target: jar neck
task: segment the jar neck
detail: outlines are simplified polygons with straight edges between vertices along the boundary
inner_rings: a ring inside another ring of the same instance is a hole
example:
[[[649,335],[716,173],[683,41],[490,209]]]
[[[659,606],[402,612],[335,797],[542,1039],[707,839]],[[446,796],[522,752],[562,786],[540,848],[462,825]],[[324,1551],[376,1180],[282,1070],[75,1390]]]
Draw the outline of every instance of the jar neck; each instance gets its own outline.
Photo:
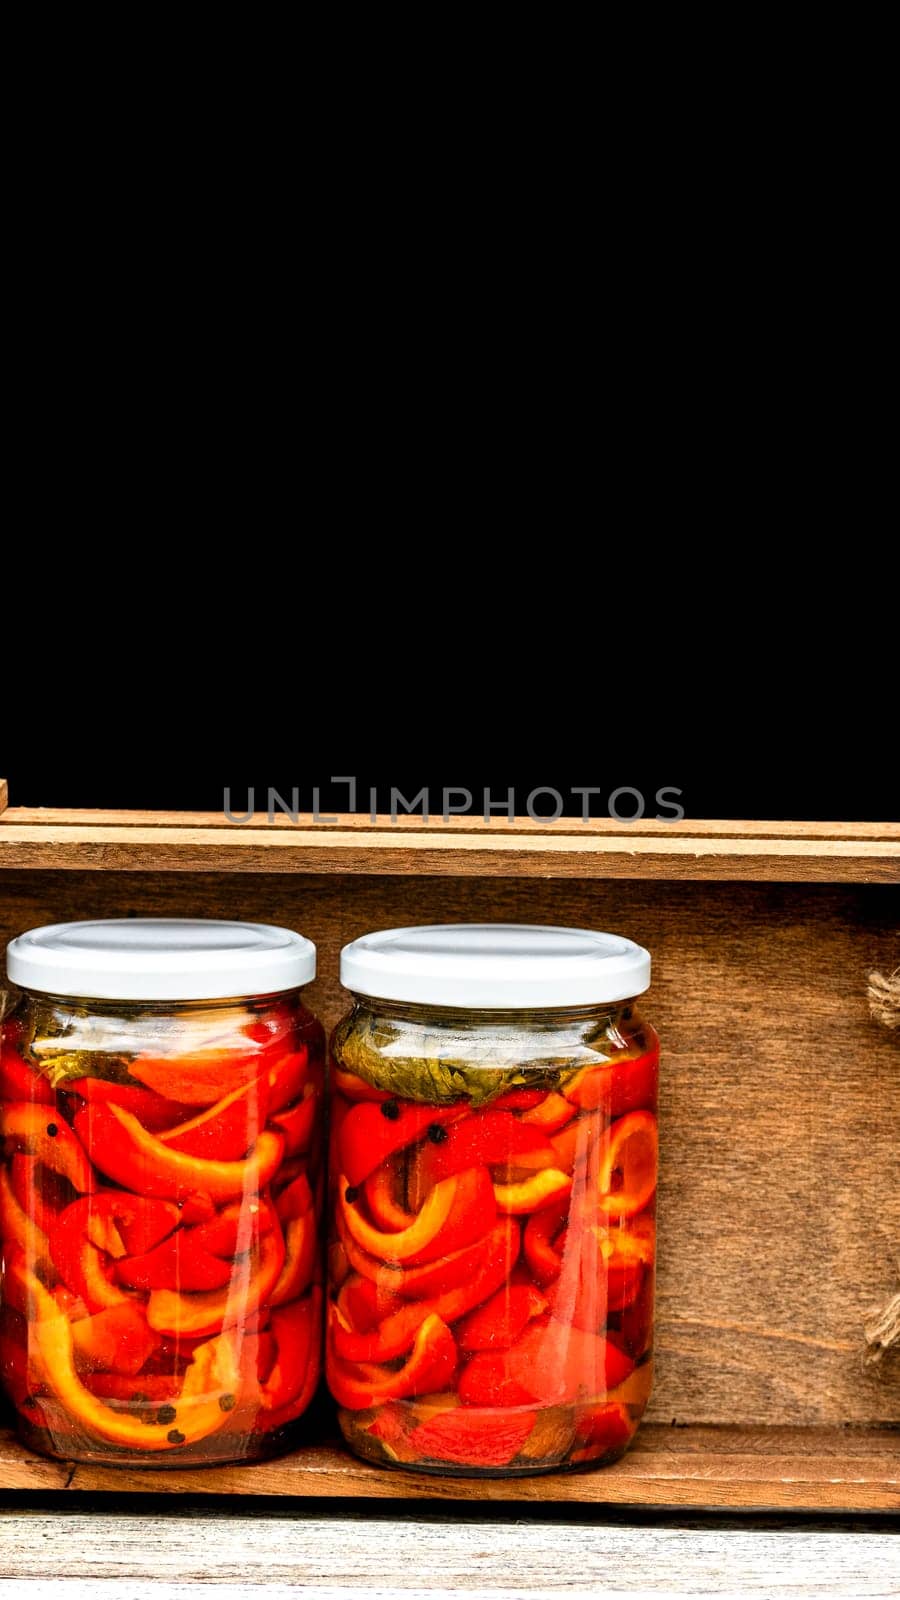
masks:
[[[608,1022],[612,1025],[629,1020],[634,1010],[634,998],[588,1005],[530,1008],[503,1008],[451,1007],[419,1002],[393,1000],[352,992],[356,1009],[380,1017],[439,1027],[480,1026],[514,1027],[519,1025],[531,1028],[545,1026],[550,1030],[568,1024]]]

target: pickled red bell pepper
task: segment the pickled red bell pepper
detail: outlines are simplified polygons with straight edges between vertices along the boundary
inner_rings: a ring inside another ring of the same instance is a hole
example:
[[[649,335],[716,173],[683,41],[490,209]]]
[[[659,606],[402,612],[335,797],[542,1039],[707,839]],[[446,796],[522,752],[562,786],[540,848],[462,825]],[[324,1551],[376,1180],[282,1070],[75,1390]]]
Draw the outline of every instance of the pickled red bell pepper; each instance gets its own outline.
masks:
[[[345,1251],[348,1263],[362,1276],[378,1285],[379,1291],[400,1296],[405,1299],[424,1299],[440,1295],[469,1281],[480,1269],[494,1237],[493,1231],[472,1244],[421,1266],[404,1267],[387,1265],[363,1251],[343,1229],[339,1247]],[[337,1276],[332,1268],[332,1282]]]
[[[581,1111],[601,1110],[609,1120],[633,1110],[653,1107],[656,1102],[658,1083],[658,1051],[654,1050],[637,1057],[617,1057],[596,1066],[584,1068],[562,1087],[565,1098]]]
[[[262,1080],[254,1080],[250,1084],[237,1089],[197,1115],[170,1128],[160,1135],[160,1141],[172,1150],[200,1158],[228,1162],[243,1158],[266,1122],[268,1087]]]
[[[460,1108],[437,1108],[415,1105],[400,1105],[394,1100],[387,1100],[380,1103],[366,1102],[355,1104],[344,1117],[337,1135],[338,1165],[352,1187],[360,1186],[372,1172],[392,1155],[423,1138],[430,1127],[441,1128],[461,1115]]]
[[[530,1216],[525,1226],[523,1241],[524,1256],[532,1273],[540,1285],[546,1285],[554,1281],[559,1275],[562,1264],[561,1254],[554,1246],[553,1241],[565,1222],[568,1212],[568,1205],[563,1202],[547,1208]]]
[[[623,1450],[635,1429],[625,1405],[612,1401],[598,1406],[587,1408],[581,1415],[577,1424],[573,1450],[570,1457],[571,1462],[591,1461],[613,1450]]]
[[[306,1084],[306,1095],[289,1109],[272,1114],[270,1120],[274,1129],[283,1135],[285,1142],[285,1157],[292,1157],[309,1150],[316,1119],[316,1098],[312,1084]]]
[[[228,1334],[197,1347],[183,1381],[173,1419],[170,1406],[165,1408],[164,1420],[143,1419],[109,1408],[81,1383],[74,1362],[72,1326],[38,1278],[28,1269],[19,1257],[7,1264],[7,1276],[16,1286],[17,1296],[27,1303],[30,1322],[29,1348],[40,1380],[55,1394],[72,1419],[87,1432],[123,1448],[143,1451],[165,1449],[174,1444],[192,1444],[222,1428],[239,1382],[236,1336]]]
[[[229,1262],[237,1254],[242,1254],[251,1248],[260,1234],[274,1226],[271,1207],[260,1200],[247,1202],[234,1201],[227,1204],[210,1220],[189,1228],[189,1233],[203,1251]]]
[[[359,1333],[343,1325],[336,1306],[332,1329],[333,1348],[339,1357],[356,1362],[384,1362],[394,1359],[409,1350],[423,1321],[433,1315],[450,1324],[489,1298],[506,1282],[519,1254],[520,1236],[518,1225],[509,1218],[498,1223],[486,1242],[479,1269],[466,1281],[432,1299],[411,1301],[400,1310],[387,1317],[371,1332]]]
[[[283,1235],[285,1253],[281,1270],[267,1302],[274,1307],[283,1305],[302,1294],[311,1282],[317,1261],[318,1245],[316,1217],[311,1210],[285,1222]]]
[[[276,1214],[281,1222],[303,1215],[313,1208],[313,1195],[305,1172],[300,1172],[278,1195],[275,1205]]]
[[[266,1063],[265,1053],[261,1050],[244,1053],[218,1047],[170,1057],[137,1057],[128,1066],[131,1077],[163,1097],[191,1106],[210,1106],[225,1096],[248,1085],[258,1077]]]
[[[540,1129],[528,1126],[510,1111],[487,1110],[475,1116],[471,1116],[449,1128],[445,1140],[424,1145],[418,1155],[418,1181],[426,1187],[476,1166],[503,1166],[514,1163],[517,1155],[538,1153],[544,1156],[546,1166],[554,1166],[554,1153]]]
[[[435,1184],[411,1225],[400,1232],[384,1232],[369,1223],[352,1200],[348,1200],[349,1186],[342,1177],[339,1186],[339,1210],[341,1219],[351,1237],[362,1249],[386,1262],[424,1263],[457,1250],[489,1233],[496,1214],[494,1192],[485,1167],[476,1167]]]
[[[0,1136],[8,1141],[14,1148],[34,1157],[64,1177],[81,1193],[90,1193],[96,1186],[93,1169],[77,1136],[63,1119],[44,1104],[31,1102],[5,1102],[0,1105]]]
[[[164,1198],[187,1196],[198,1190],[215,1201],[225,1201],[264,1187],[273,1177],[282,1159],[283,1136],[267,1129],[259,1135],[248,1158],[239,1162],[204,1159],[174,1150],[160,1138],[146,1131],[135,1116],[114,1105],[84,1105],[74,1118],[75,1131],[86,1139],[96,1166],[116,1182],[139,1193]]]
[[[390,1093],[374,1087],[358,1076],[335,1064],[332,1068],[331,1076],[332,1086],[349,1100],[356,1101],[361,1100],[382,1103],[392,1098]]]
[[[405,1453],[410,1460],[429,1459],[482,1469],[506,1466],[519,1454],[537,1420],[536,1411],[511,1412],[496,1408],[481,1410],[462,1406],[438,1413],[412,1430],[405,1439]]]
[[[0,1046],[0,1099],[16,1102],[37,1102],[49,1105],[54,1105],[54,1095],[51,1086],[36,1070],[23,1060],[9,1039]]]
[[[460,1350],[467,1353],[489,1350],[507,1349],[516,1342],[532,1319],[547,1311],[548,1301],[534,1286],[525,1284],[505,1284],[495,1295],[467,1315],[457,1331],[457,1342]]]
[[[0,1238],[9,1245],[18,1247],[25,1252],[29,1260],[36,1262],[49,1260],[49,1238],[20,1204],[13,1191],[7,1169],[0,1164]]]
[[[655,1191],[657,1177],[658,1139],[657,1120],[650,1111],[636,1111],[627,1114],[612,1124],[600,1152],[598,1177],[600,1212],[610,1218],[627,1217],[637,1214],[649,1203]]]
[[[461,1374],[458,1390],[462,1403],[478,1405],[551,1405],[604,1396],[633,1371],[634,1362],[607,1338],[550,1318],[535,1320],[516,1344],[506,1351],[475,1354]]]
[[[271,1319],[271,1330],[276,1350],[275,1360],[259,1390],[261,1406],[270,1413],[282,1413],[276,1423],[269,1419],[267,1426],[278,1426],[290,1419],[285,1413],[294,1405],[298,1414],[306,1405],[298,1403],[311,1380],[314,1388],[318,1372],[315,1349],[319,1334],[318,1317],[321,1310],[321,1290],[315,1288],[310,1295],[273,1311]]]
[[[382,1367],[366,1364],[356,1365],[345,1362],[328,1347],[328,1384],[338,1404],[352,1410],[365,1409],[391,1400],[441,1391],[452,1379],[457,1363],[456,1345],[449,1327],[436,1315],[431,1313],[418,1328],[412,1350],[404,1366],[398,1372],[386,1373]]]
[[[35,1221],[43,1233],[48,1234],[54,1225],[56,1217],[70,1196],[64,1181],[55,1173],[46,1168],[34,1157],[18,1152],[10,1158],[8,1169],[11,1187],[21,1209]]]
[[[367,1179],[363,1187],[369,1212],[379,1228],[397,1233],[407,1228],[415,1221],[415,1213],[407,1211],[396,1199],[395,1188],[395,1175],[389,1162],[376,1169]]]
[[[280,1275],[285,1257],[285,1247],[280,1228],[276,1226],[261,1236],[255,1248],[247,1255],[235,1259],[229,1285],[222,1289],[184,1294],[166,1289],[152,1290],[147,1305],[147,1319],[151,1328],[163,1333],[192,1337],[204,1337],[245,1322],[246,1318],[261,1306],[268,1303]]]
[[[537,1127],[547,1135],[555,1133],[568,1123],[575,1114],[575,1107],[562,1095],[555,1092],[549,1092],[538,1105],[524,1112],[521,1120],[527,1125]]]
[[[531,1213],[552,1205],[571,1191],[572,1181],[568,1175],[555,1168],[545,1168],[535,1173],[534,1176],[519,1182],[506,1184],[494,1183],[493,1189],[497,1211],[517,1215]]]
[[[104,1260],[104,1255],[119,1258],[151,1251],[178,1226],[180,1214],[176,1204],[112,1190],[99,1190],[66,1206],[58,1216],[52,1232],[50,1250],[56,1271],[72,1293],[82,1298],[91,1312],[125,1303],[130,1298],[113,1282],[112,1265]]]
[[[229,1263],[204,1249],[190,1230],[180,1229],[149,1252],[120,1260],[115,1264],[114,1275],[118,1283],[128,1288],[145,1290],[166,1289],[185,1291],[199,1291],[223,1288],[231,1279],[231,1267]]]
[[[129,1303],[109,1308],[71,1323],[73,1346],[77,1357],[93,1366],[132,1376],[140,1371],[153,1354],[159,1342],[158,1337],[151,1332],[141,1309],[136,1303]]]
[[[122,1084],[98,1078],[86,1077],[65,1083],[65,1092],[75,1094],[90,1103],[108,1103],[115,1104],[135,1115],[145,1128],[152,1132],[168,1129],[186,1120],[194,1113],[192,1107],[176,1103],[145,1088],[134,1085]]]
[[[304,1045],[300,1050],[280,1056],[268,1072],[268,1110],[270,1114],[278,1113],[302,1096],[309,1080],[309,1052]]]

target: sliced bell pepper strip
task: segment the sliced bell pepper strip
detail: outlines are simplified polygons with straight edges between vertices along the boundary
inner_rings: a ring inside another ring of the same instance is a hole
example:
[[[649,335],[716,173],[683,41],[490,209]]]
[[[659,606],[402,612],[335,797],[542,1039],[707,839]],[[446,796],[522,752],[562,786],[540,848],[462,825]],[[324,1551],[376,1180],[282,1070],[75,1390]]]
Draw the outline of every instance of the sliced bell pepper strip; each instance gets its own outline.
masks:
[[[610,1402],[587,1408],[580,1414],[576,1427],[574,1446],[569,1459],[573,1462],[595,1460],[614,1451],[621,1453],[630,1440],[635,1427],[625,1406],[616,1402]]]
[[[389,1092],[377,1089],[358,1076],[334,1064],[331,1069],[331,1080],[333,1088],[352,1101],[370,1101],[374,1103],[381,1103],[392,1098]]]
[[[94,1366],[127,1375],[138,1373],[154,1352],[160,1340],[150,1330],[140,1307],[134,1303],[109,1308],[72,1323],[72,1339],[76,1357]]]
[[[480,1405],[527,1404],[529,1395],[532,1403],[551,1405],[604,1396],[631,1372],[634,1362],[605,1337],[551,1319],[534,1321],[515,1345],[503,1352],[475,1354],[462,1373],[458,1387],[462,1403]]]
[[[296,1298],[304,1292],[310,1283],[316,1266],[318,1249],[317,1220],[314,1212],[310,1210],[295,1218],[288,1220],[284,1226],[284,1260],[280,1273],[268,1298],[268,1303],[273,1307],[282,1305]]]
[[[282,1222],[304,1214],[313,1207],[313,1195],[305,1172],[301,1172],[287,1187],[280,1192],[275,1203],[276,1214]]]
[[[643,1110],[629,1113],[613,1123],[600,1153],[598,1178],[600,1195],[599,1202],[600,1212],[611,1218],[632,1216],[643,1210],[655,1193],[657,1177],[658,1147],[657,1121],[653,1114]]]
[[[571,1190],[572,1178],[557,1169],[549,1168],[537,1172],[530,1178],[518,1183],[504,1184],[494,1183],[493,1190],[498,1211],[515,1215],[530,1213],[552,1205]]]
[[[308,1085],[310,1066],[307,1046],[302,1046],[300,1050],[282,1055],[271,1068],[268,1074],[268,1107],[270,1114],[280,1112],[301,1096]]]
[[[132,1302],[131,1298],[112,1281],[112,1265],[103,1246],[94,1242],[92,1237],[111,1241],[110,1229],[115,1227],[109,1192],[100,1192],[95,1196],[85,1196],[73,1202],[60,1213],[50,1239],[50,1252],[54,1267],[69,1290],[83,1300],[91,1313]]]
[[[10,1041],[5,1041],[0,1051],[0,1099],[16,1102],[37,1102],[52,1106],[55,1102],[53,1090],[45,1078],[21,1057]]]
[[[400,1232],[386,1232],[376,1228],[363,1217],[357,1205],[347,1199],[349,1186],[343,1177],[339,1185],[339,1206],[341,1218],[351,1238],[364,1250],[388,1263],[423,1263],[457,1250],[488,1233],[496,1215],[492,1184],[485,1168],[479,1167],[441,1181],[435,1185],[410,1227]]]
[[[391,1163],[387,1162],[378,1168],[367,1178],[363,1187],[368,1208],[375,1223],[381,1229],[396,1232],[405,1230],[415,1222],[415,1213],[408,1211],[398,1203],[395,1194],[395,1175]]]
[[[34,1157],[67,1179],[79,1193],[88,1193],[97,1187],[92,1167],[77,1136],[61,1116],[39,1103],[19,1102],[0,1103],[0,1137],[7,1139],[14,1148]]]
[[[533,1286],[507,1284],[490,1299],[464,1318],[456,1332],[458,1348],[467,1353],[485,1350],[500,1350],[508,1348],[516,1342],[532,1319],[543,1314],[549,1306],[546,1298]]]
[[[516,1111],[527,1111],[538,1105],[544,1100],[546,1093],[544,1089],[522,1087],[505,1092],[496,1099],[490,1102],[490,1110],[495,1111],[503,1110]]]
[[[225,1205],[211,1221],[202,1223],[188,1230],[201,1249],[230,1263],[233,1257],[250,1249],[260,1234],[271,1229],[274,1225],[271,1208],[263,1199],[255,1201],[234,1201]]]
[[[309,1150],[315,1128],[318,1104],[313,1084],[307,1083],[303,1097],[290,1108],[270,1116],[271,1125],[284,1136],[285,1143],[285,1157],[293,1157]]]
[[[550,1142],[556,1154],[556,1164],[560,1169],[572,1175],[576,1167],[586,1163],[605,1126],[604,1119],[598,1113],[576,1117],[557,1133],[550,1136]]]
[[[20,1289],[28,1303],[31,1322],[29,1337],[37,1369],[43,1382],[54,1392],[72,1420],[89,1433],[127,1449],[160,1451],[175,1445],[192,1444],[218,1430],[225,1422],[228,1410],[219,1403],[235,1393],[239,1377],[234,1338],[228,1334],[198,1347],[185,1377],[173,1420],[166,1406],[164,1421],[141,1420],[106,1406],[81,1383],[75,1368],[71,1325],[42,1284],[18,1259],[8,1266],[8,1275],[20,1278]]]
[[[134,1116],[114,1105],[85,1106],[76,1114],[74,1128],[85,1136],[96,1166],[107,1176],[138,1193],[164,1198],[187,1196],[198,1190],[215,1201],[225,1201],[264,1187],[276,1173],[283,1153],[282,1135],[266,1130],[260,1134],[250,1154],[242,1161],[208,1160],[178,1152],[144,1129]]]
[[[169,1057],[138,1056],[129,1065],[129,1072],[132,1077],[156,1093],[185,1105],[209,1106],[253,1081],[267,1063],[263,1050],[238,1051],[233,1049],[211,1048]]]
[[[349,1184],[355,1187],[361,1185],[372,1172],[392,1155],[423,1138],[431,1127],[440,1128],[459,1117],[459,1108],[437,1108],[415,1105],[400,1105],[395,1099],[379,1103],[363,1102],[354,1105],[343,1119],[337,1137],[338,1164]]]
[[[265,1125],[268,1105],[268,1086],[264,1079],[256,1079],[221,1099],[197,1115],[172,1127],[160,1135],[160,1141],[171,1149],[192,1156],[219,1161],[239,1160],[244,1157]]]
[[[5,1392],[17,1409],[29,1409],[29,1404],[35,1396],[45,1390],[34,1364],[29,1358],[27,1345],[12,1338],[4,1331],[0,1333],[0,1378]]]
[[[581,1111],[601,1110],[610,1121],[636,1109],[651,1109],[655,1106],[658,1087],[658,1048],[639,1056],[620,1056],[593,1067],[585,1067],[563,1087],[563,1095]]]
[[[520,1452],[523,1461],[532,1464],[540,1463],[546,1467],[562,1463],[568,1455],[574,1438],[575,1424],[572,1408],[568,1406],[544,1407],[538,1412],[535,1424]]]
[[[145,1128],[152,1132],[168,1129],[184,1121],[193,1114],[193,1108],[170,1100],[138,1085],[121,1084],[95,1077],[87,1077],[66,1082],[65,1092],[75,1094],[90,1103],[116,1104],[135,1115]]]
[[[431,1314],[418,1328],[412,1350],[404,1366],[398,1372],[386,1373],[381,1367],[343,1362],[334,1352],[329,1341],[327,1353],[327,1379],[332,1395],[339,1405],[351,1410],[365,1409],[395,1399],[434,1392],[446,1386],[453,1377],[457,1361],[456,1345],[450,1330],[438,1316]]]
[[[553,1242],[565,1222],[568,1211],[568,1204],[563,1201],[554,1206],[549,1206],[529,1217],[523,1234],[523,1248],[526,1261],[539,1284],[545,1286],[553,1282],[559,1275],[562,1265],[561,1253],[554,1246]]]
[[[168,1289],[180,1291],[202,1291],[222,1288],[230,1281],[232,1268],[229,1263],[204,1250],[190,1230],[180,1229],[148,1253],[119,1260],[114,1270],[116,1281],[128,1288],[145,1290]]]
[[[126,1407],[148,1406],[152,1403],[164,1403],[178,1397],[182,1381],[181,1375],[174,1372],[167,1374],[142,1374],[138,1377],[103,1371],[80,1373],[81,1381],[91,1394],[99,1398],[124,1403]]]
[[[439,1181],[476,1166],[513,1165],[521,1154],[543,1155],[546,1167],[554,1164],[553,1152],[541,1130],[527,1127],[524,1121],[509,1111],[489,1109],[459,1122],[448,1130],[446,1137],[437,1143],[428,1142],[418,1153],[416,1178],[420,1193]]]
[[[195,1191],[182,1198],[178,1199],[177,1204],[181,1221],[185,1226],[203,1224],[213,1221],[216,1215],[216,1207],[210,1195]]]
[[[45,1235],[52,1229],[57,1215],[65,1203],[63,1186],[57,1174],[44,1167],[35,1157],[17,1153],[11,1157],[8,1168],[11,1187],[20,1207],[37,1225]]]
[[[276,1227],[261,1236],[257,1247],[247,1255],[235,1259],[230,1285],[222,1290],[185,1294],[163,1289],[152,1291],[147,1304],[147,1319],[152,1329],[169,1334],[197,1337],[216,1333],[245,1321],[250,1314],[269,1301],[284,1264],[285,1248],[280,1228]]]
[[[466,1282],[479,1270],[490,1247],[491,1233],[472,1244],[426,1264],[412,1267],[388,1266],[363,1250],[352,1239],[338,1217],[340,1242],[336,1248],[341,1250],[348,1265],[364,1277],[376,1283],[380,1290],[409,1299],[423,1299],[437,1296]],[[340,1281],[333,1260],[329,1279],[333,1284]]]
[[[416,1460],[425,1459],[449,1462],[478,1469],[506,1466],[519,1454],[535,1424],[538,1415],[534,1410],[512,1414],[501,1409],[478,1410],[474,1408],[458,1407],[437,1415],[415,1428],[406,1438],[406,1446],[410,1456]]]
[[[570,1121],[575,1114],[575,1107],[561,1094],[551,1091],[543,1099],[540,1104],[523,1113],[521,1120],[527,1125],[539,1128],[546,1136],[557,1132]]]
[[[394,1359],[409,1350],[423,1321],[434,1314],[444,1322],[452,1323],[494,1294],[506,1281],[519,1254],[520,1236],[518,1224],[508,1219],[498,1223],[492,1233],[479,1270],[466,1282],[430,1300],[410,1301],[368,1333],[356,1333],[342,1322],[338,1306],[334,1308],[332,1337],[335,1353],[346,1360],[381,1363]]]
[[[336,1302],[342,1315],[355,1333],[368,1333],[375,1329],[386,1317],[391,1316],[403,1308],[404,1302],[397,1296],[370,1279],[354,1274],[341,1285]]]
[[[255,1419],[254,1431],[272,1432],[295,1420],[306,1410],[316,1390],[321,1370],[320,1348],[322,1311],[322,1290],[314,1285],[307,1297],[273,1315],[273,1327],[276,1317],[291,1315],[290,1323],[280,1324],[281,1338],[285,1341],[287,1352],[282,1359],[280,1344],[278,1358],[264,1385],[266,1403]],[[276,1395],[286,1393],[293,1383],[296,1373],[304,1373],[302,1381],[292,1398],[278,1405],[274,1403]]]
[[[9,1173],[5,1167],[0,1164],[0,1239],[23,1250],[30,1262],[49,1261],[50,1257],[49,1239],[36,1222],[21,1206],[12,1189]]]

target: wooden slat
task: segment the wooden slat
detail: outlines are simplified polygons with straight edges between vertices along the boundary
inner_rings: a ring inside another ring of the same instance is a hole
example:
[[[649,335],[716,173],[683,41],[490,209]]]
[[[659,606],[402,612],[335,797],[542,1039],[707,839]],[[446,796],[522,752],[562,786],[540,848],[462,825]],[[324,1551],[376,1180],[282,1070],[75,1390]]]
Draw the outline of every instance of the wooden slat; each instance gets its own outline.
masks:
[[[755,824],[751,832],[696,824],[664,831],[666,824],[604,826],[564,823],[564,831],[515,825],[453,827],[440,824],[372,827],[365,818],[342,819],[339,827],[226,825],[219,819],[198,827],[196,818],[179,818],[177,824],[116,819],[85,821],[85,814],[68,813],[52,822],[12,809],[0,821],[0,867],[129,871],[354,874],[504,877],[640,878],[804,882],[900,882],[900,824],[867,825],[875,832],[844,831],[835,824],[806,824],[800,834],[774,835]]]
[[[73,1492],[199,1493],[383,1499],[397,1498],[481,1501],[689,1507],[891,1511],[900,1509],[900,1434],[888,1430],[677,1428],[646,1424],[628,1455],[616,1465],[593,1473],[555,1474],[513,1479],[463,1479],[378,1469],[359,1461],[334,1444],[313,1445],[280,1460],[251,1466],[160,1470],[117,1469],[45,1461],[22,1447],[10,1435],[0,1435],[0,1488],[67,1490]]]
[[[6,779],[0,778],[0,814],[6,810],[8,801],[8,787]]]
[[[897,1594],[897,1540],[883,1524],[817,1522],[814,1526],[705,1523],[691,1527],[592,1519],[569,1527],[555,1520],[479,1519],[470,1512],[418,1514],[414,1519],[358,1516],[337,1522],[321,1515],[248,1515],[245,1506],[227,1513],[214,1506],[177,1515],[37,1510],[0,1514],[0,1550],[4,1572],[30,1600],[87,1600],[127,1594],[129,1600],[175,1600],[195,1591],[209,1600],[238,1600],[249,1592],[262,1592],[272,1600],[336,1600],[441,1599],[466,1595],[472,1600],[559,1600],[560,1595],[619,1597],[717,1597],[721,1600],[789,1593],[793,1600],[871,1600]]]
[[[340,945],[370,929],[410,922],[502,919],[611,928],[638,937],[654,954],[653,984],[645,1009],[662,1034],[660,1244],[656,1385],[649,1417],[662,1423],[900,1423],[900,1356],[889,1359],[881,1376],[863,1367],[863,1322],[895,1292],[900,1219],[900,1038],[870,1021],[865,983],[872,966],[890,972],[900,959],[900,892],[897,888],[580,882],[571,880],[288,876],[0,873],[0,941],[40,922],[109,915],[228,915],[298,927],[318,943],[320,975],[308,995],[330,1027],[347,1005],[337,977]]]

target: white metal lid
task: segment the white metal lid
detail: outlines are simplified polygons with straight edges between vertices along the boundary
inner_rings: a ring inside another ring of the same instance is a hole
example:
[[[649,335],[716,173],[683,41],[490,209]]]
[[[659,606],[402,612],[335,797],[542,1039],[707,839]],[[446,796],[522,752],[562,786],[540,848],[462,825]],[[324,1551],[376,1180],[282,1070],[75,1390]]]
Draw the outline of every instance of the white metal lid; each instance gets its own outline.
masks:
[[[385,930],[363,936],[344,947],[341,954],[340,981],[350,990],[367,996],[478,1009],[521,1008],[535,1009],[621,1000],[640,994],[650,986],[650,953],[629,939],[609,934],[572,928],[501,924],[450,924]]]
[[[259,924],[199,919],[132,918],[62,923],[32,930],[11,941],[7,951],[8,978],[26,990],[99,999],[195,1000],[262,995],[298,987],[314,979],[316,968],[316,946],[292,930]]]

